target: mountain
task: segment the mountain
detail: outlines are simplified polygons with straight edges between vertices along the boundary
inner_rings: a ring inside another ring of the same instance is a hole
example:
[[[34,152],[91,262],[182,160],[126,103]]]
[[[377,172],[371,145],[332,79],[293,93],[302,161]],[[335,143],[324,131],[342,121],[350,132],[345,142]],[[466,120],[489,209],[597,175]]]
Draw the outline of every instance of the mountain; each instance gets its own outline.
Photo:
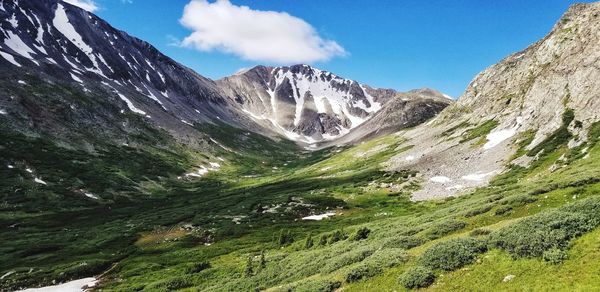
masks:
[[[276,68],[260,66],[214,82],[171,60],[146,43],[113,28],[94,15],[58,0],[0,0],[0,261],[0,290],[12,291],[43,286],[55,290],[95,285],[92,289],[110,291],[402,291],[428,288],[444,291],[598,291],[600,219],[600,119],[597,108],[599,100],[600,3],[573,5],[545,38],[479,73],[455,103],[438,91],[426,88],[405,92],[373,88],[306,65]]]
[[[511,55],[485,70],[476,76],[456,103],[446,109],[431,122],[417,127],[404,135],[411,140],[411,144],[423,146],[397,156],[389,164],[390,169],[404,169],[408,167],[421,172],[424,182],[423,189],[414,194],[414,199],[427,199],[443,197],[463,192],[473,187],[485,185],[495,176],[509,169],[514,165],[527,167],[542,154],[540,150],[547,152],[565,142],[569,147],[585,151],[586,147],[577,147],[587,143],[591,126],[600,119],[597,109],[600,104],[600,84],[594,81],[600,77],[598,66],[600,46],[600,22],[598,16],[600,12],[600,3],[574,5],[568,10],[545,37],[522,51]],[[560,167],[560,161],[552,167]]]
[[[3,1],[0,10],[2,21],[0,52],[1,71],[3,83],[2,109],[9,119],[19,115],[24,118],[11,123],[11,127],[25,132],[34,128],[53,136],[67,134],[73,137],[80,132],[90,132],[125,141],[129,131],[136,131],[130,127],[126,116],[137,116],[137,122],[166,130],[175,137],[193,145],[202,136],[189,126],[196,122],[223,122],[245,128],[260,131],[252,122],[226,104],[227,99],[214,81],[207,79],[162,54],[149,44],[114,28],[93,14],[61,1]],[[47,95],[48,89],[38,90],[42,86],[54,87],[55,92],[66,90],[78,96],[75,100],[64,95],[26,100],[19,91],[31,91]],[[54,107],[65,109],[60,112],[51,109]]]
[[[283,134],[290,139],[311,144],[317,142],[335,141],[373,118],[380,110],[396,111],[407,116],[397,120],[389,119],[388,123],[407,126],[412,126],[432,117],[450,103],[450,99],[427,99],[417,94],[408,94],[398,97],[399,93],[390,89],[375,89],[355,81],[340,77],[330,72],[320,70],[307,65],[296,65],[288,67],[272,67],[258,66],[235,75],[216,81],[235,102],[250,116],[267,127]],[[395,103],[399,100],[408,101],[421,101],[413,104],[415,108],[404,108],[396,106],[388,106],[387,103]],[[380,130],[382,125],[372,122],[369,127],[362,126],[363,131],[371,132]],[[439,98],[443,94],[437,93]],[[423,109],[428,113],[421,113]]]
[[[34,77],[60,84],[67,84],[85,96],[103,95],[112,109],[104,109],[103,114],[112,113],[111,117],[77,117],[77,123],[91,124],[116,125],[120,111],[135,113],[146,122],[167,130],[171,134],[188,144],[201,137],[188,125],[216,121],[271,136],[280,135],[295,141],[308,142],[332,140],[345,134],[373,116],[396,92],[389,90],[378,90],[305,65],[277,68],[259,66],[244,73],[225,78],[216,82],[202,76],[162,54],[149,44],[114,28],[93,14],[62,1],[4,1],[0,11],[3,18],[1,34],[4,40],[0,45],[4,81],[15,83]],[[64,123],[64,116],[53,120],[45,119],[46,124],[52,127]],[[23,111],[8,103],[3,112]],[[21,123],[13,123],[15,127],[27,128]],[[65,125],[63,132],[74,132]],[[44,112],[51,117],[56,113]],[[66,100],[58,101],[68,106]],[[52,134],[61,132],[53,129]]]

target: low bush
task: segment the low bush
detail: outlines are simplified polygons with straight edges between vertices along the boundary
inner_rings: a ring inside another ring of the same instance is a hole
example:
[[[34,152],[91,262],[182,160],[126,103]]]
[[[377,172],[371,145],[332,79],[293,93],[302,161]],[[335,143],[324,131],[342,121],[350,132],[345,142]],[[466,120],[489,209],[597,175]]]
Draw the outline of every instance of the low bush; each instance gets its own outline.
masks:
[[[431,269],[426,267],[420,266],[416,266],[409,269],[400,276],[400,282],[404,287],[408,289],[423,288],[430,286],[435,280],[435,276]]]
[[[337,270],[343,267],[362,261],[371,255],[375,252],[374,248],[368,247],[359,248],[330,259],[329,262],[320,269],[322,273],[329,273]]]
[[[172,291],[190,287],[194,284],[186,277],[174,277],[168,279],[155,282],[147,286],[144,290],[153,291]]]
[[[206,262],[200,262],[196,263],[193,263],[188,265],[185,270],[185,273],[190,274],[197,273],[211,267],[210,263]]]
[[[550,211],[535,215],[494,232],[490,236],[490,245],[507,251],[514,257],[541,257],[547,250],[554,249],[564,250],[568,247],[570,240],[592,230],[600,225],[600,202],[598,198],[591,198],[568,206],[562,207],[557,210]]]
[[[486,246],[483,241],[472,238],[459,238],[446,241],[433,246],[423,253],[420,261],[422,265],[434,269],[440,269],[448,271],[452,271],[462,267],[475,261],[478,255],[486,251]]]
[[[499,207],[494,211],[494,214],[498,216],[503,215],[513,210],[513,207],[508,205],[504,205]]]
[[[304,292],[332,292],[341,287],[342,282],[331,280],[304,280],[290,285],[284,286],[279,289],[275,289],[274,291],[281,291],[281,292],[285,291]]]
[[[478,229],[475,229],[470,232],[470,236],[474,236],[474,237],[487,235],[491,233],[492,232],[488,229],[480,228],[476,228]]]
[[[351,283],[351,282],[355,282],[365,278],[372,277],[376,275],[381,274],[384,270],[380,267],[372,265],[362,264],[352,269],[347,273],[346,278],[346,282]]]
[[[386,247],[392,247],[406,249],[410,249],[421,245],[425,243],[427,241],[424,239],[419,237],[411,236],[400,236],[391,239],[385,242],[384,245]]]
[[[464,217],[469,218],[469,217],[473,217],[478,215],[483,214],[489,211],[493,208],[494,205],[492,204],[486,204],[486,205],[469,210],[464,213]]]
[[[439,238],[452,232],[459,230],[463,228],[467,225],[465,222],[457,220],[451,219],[450,220],[444,221],[433,226],[428,230],[426,231],[425,236],[429,239],[433,240]]]
[[[359,280],[376,276],[382,273],[384,268],[389,268],[405,262],[408,260],[408,254],[403,249],[395,248],[389,248],[385,249],[381,249],[365,259],[360,264],[349,271],[346,275],[346,282],[351,283]]]
[[[546,261],[553,264],[559,264],[563,262],[563,261],[567,259],[567,253],[563,250],[561,250],[557,248],[553,248],[548,250],[543,253],[542,258]]]
[[[508,197],[501,201],[499,202],[503,205],[505,205],[513,207],[518,207],[523,206],[530,203],[536,202],[538,199],[535,195],[522,194],[524,195],[517,195]]]

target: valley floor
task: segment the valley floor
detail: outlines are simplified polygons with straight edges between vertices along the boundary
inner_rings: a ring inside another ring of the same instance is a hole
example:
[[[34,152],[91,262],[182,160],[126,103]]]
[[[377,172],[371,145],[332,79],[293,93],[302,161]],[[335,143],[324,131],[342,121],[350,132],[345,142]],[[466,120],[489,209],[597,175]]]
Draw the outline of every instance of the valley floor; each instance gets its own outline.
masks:
[[[413,171],[384,172],[381,164],[393,156],[412,147],[400,133],[379,138],[351,147],[331,148],[315,152],[298,152],[291,146],[265,154],[255,149],[239,156],[222,150],[222,167],[199,178],[179,179],[175,176],[160,179],[158,183],[147,182],[138,188],[146,197],[129,200],[114,198],[119,204],[100,202],[55,211],[35,212],[14,210],[1,212],[3,242],[0,263],[0,288],[10,290],[95,276],[99,278],[96,288],[106,291],[244,291],[257,289],[271,291],[330,291],[341,288],[345,291],[398,291],[420,287],[439,291],[524,290],[590,291],[600,287],[600,158],[600,147],[591,138],[586,152],[557,145],[526,168],[514,166],[494,179],[488,187],[476,189],[459,197],[432,201],[412,202],[410,194],[420,188],[421,176]],[[321,220],[305,220],[301,218],[325,213],[336,214]],[[267,147],[264,140],[256,139],[252,142],[259,149]]]

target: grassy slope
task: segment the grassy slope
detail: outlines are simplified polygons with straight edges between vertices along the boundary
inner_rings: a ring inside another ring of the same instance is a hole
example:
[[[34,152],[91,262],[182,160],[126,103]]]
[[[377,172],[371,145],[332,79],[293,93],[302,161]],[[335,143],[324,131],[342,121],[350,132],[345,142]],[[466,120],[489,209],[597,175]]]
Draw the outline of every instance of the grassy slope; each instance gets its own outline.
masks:
[[[438,243],[454,238],[468,237],[473,229],[484,228],[493,232],[548,211],[584,199],[597,200],[600,147],[595,144],[599,132],[594,130],[587,159],[580,152],[584,147],[568,150],[562,141],[548,141],[550,151],[528,169],[514,168],[494,181],[492,185],[462,197],[440,201],[411,203],[407,195],[420,181],[409,172],[385,173],[379,170],[379,163],[409,146],[397,135],[382,137],[351,148],[334,148],[311,153],[299,151],[293,145],[273,143],[258,136],[226,128],[200,128],[224,146],[217,154],[227,160],[221,171],[193,181],[176,180],[176,171],[168,177],[148,179],[160,187],[136,187],[148,195],[142,200],[130,199],[118,204],[82,204],[74,209],[38,213],[17,211],[3,212],[0,221],[4,227],[17,221],[23,225],[15,230],[3,228],[2,237],[8,239],[3,246],[1,272],[18,271],[0,283],[4,287],[20,284],[65,280],[102,273],[116,262],[102,283],[103,289],[119,291],[156,290],[250,290],[256,288],[272,290],[325,291],[342,284],[346,291],[390,291],[404,289],[397,280],[404,271],[420,262],[423,253]],[[438,280],[429,289],[451,290],[524,289],[585,290],[598,284],[598,266],[594,258],[600,257],[598,229],[573,241],[566,260],[560,264],[549,264],[538,257],[514,259],[505,251],[494,248],[479,256],[477,262],[451,272],[434,270]],[[297,220],[307,214],[323,212],[334,208],[339,215],[327,220],[312,222]],[[353,241],[352,236],[359,227],[368,227],[371,231],[367,240]],[[293,240],[280,245],[279,236],[288,232]],[[253,268],[251,277],[244,273],[250,255]],[[261,250],[265,252],[266,268],[259,268]],[[315,245],[306,249],[305,239],[310,235]],[[562,154],[579,158],[556,162]],[[511,282],[501,282],[509,273],[517,276]],[[179,227],[184,223],[193,225],[193,230],[184,230]],[[548,274],[562,281],[547,283]],[[549,168],[553,163],[562,166],[552,173]],[[348,238],[335,242],[336,233]],[[197,267],[207,261],[211,267]],[[191,163],[184,156],[181,163]]]

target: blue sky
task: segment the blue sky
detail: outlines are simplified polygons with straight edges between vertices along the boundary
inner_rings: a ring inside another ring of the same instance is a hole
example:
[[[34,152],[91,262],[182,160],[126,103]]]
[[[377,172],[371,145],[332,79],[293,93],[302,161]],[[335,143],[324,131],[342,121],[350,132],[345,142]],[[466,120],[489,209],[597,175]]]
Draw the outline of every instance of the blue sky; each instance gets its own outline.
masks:
[[[380,1],[364,0],[349,1],[343,0],[269,0],[257,1],[231,0],[231,6],[248,6],[251,11],[271,11],[284,12],[303,21],[314,29],[316,37],[325,42],[333,42],[341,48],[342,52],[335,48],[329,57],[311,62],[314,66],[372,86],[405,90],[423,87],[435,88],[454,97],[461,95],[467,85],[477,73],[508,55],[526,48],[530,44],[543,37],[571,4],[579,1],[557,0],[427,0],[384,0]],[[281,61],[247,60],[239,52],[229,53],[221,51],[218,46],[209,51],[197,50],[197,42],[185,47],[172,45],[176,42],[180,42],[192,33],[190,27],[204,24],[194,14],[188,15],[195,24],[184,27],[180,21],[184,8],[191,0],[93,0],[99,8],[95,13],[116,27],[151,43],[168,56],[195,70],[202,75],[215,79],[230,75],[242,68],[248,68],[258,64],[278,65]],[[215,25],[209,29],[218,38],[220,34],[219,29],[241,20],[237,17],[223,25]],[[245,28],[255,23],[242,23],[238,25]]]

